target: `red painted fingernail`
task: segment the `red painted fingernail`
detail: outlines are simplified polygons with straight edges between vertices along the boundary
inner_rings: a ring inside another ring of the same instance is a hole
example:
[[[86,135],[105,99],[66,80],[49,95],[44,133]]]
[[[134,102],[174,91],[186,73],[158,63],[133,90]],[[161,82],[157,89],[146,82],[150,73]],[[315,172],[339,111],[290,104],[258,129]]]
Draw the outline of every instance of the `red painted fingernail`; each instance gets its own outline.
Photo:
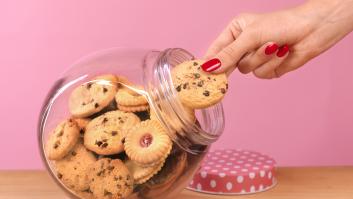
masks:
[[[277,51],[278,47],[278,45],[274,43],[269,45],[268,45],[265,50],[265,54],[268,55],[272,54]]]
[[[202,64],[201,67],[205,72],[211,72],[215,70],[216,70],[221,67],[221,61],[217,58],[213,58],[215,59],[212,59]]]
[[[289,50],[289,47],[286,43],[284,46],[280,47],[277,53],[278,58],[279,57],[282,57],[286,55]]]

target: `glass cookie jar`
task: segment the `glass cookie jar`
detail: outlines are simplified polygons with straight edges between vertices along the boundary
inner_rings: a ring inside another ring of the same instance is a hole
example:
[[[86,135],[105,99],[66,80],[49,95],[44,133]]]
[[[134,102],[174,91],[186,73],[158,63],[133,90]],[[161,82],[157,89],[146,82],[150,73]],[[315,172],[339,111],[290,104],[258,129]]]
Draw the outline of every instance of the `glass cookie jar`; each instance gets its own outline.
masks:
[[[178,98],[178,94],[172,80],[171,71],[177,65],[183,62],[193,60],[194,56],[185,50],[177,48],[161,51],[137,49],[114,48],[94,53],[81,59],[72,65],[55,83],[51,89],[43,105],[38,126],[38,136],[41,155],[47,169],[53,179],[67,194],[71,198],[173,198],[185,188],[200,165],[210,145],[217,140],[223,131],[224,125],[224,116],[221,103],[202,109],[193,110],[183,105]]]

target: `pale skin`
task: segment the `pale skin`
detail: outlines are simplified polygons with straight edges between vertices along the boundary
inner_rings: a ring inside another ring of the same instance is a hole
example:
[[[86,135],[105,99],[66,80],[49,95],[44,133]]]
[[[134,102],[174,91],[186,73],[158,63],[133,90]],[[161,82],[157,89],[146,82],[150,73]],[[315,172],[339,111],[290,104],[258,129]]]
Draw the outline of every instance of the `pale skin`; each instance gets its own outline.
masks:
[[[353,0],[311,0],[297,7],[266,14],[242,14],[232,20],[231,22],[211,45],[208,50],[205,56],[206,60],[214,58],[218,58],[222,66],[212,73],[219,73],[226,72],[229,76],[236,68],[242,73],[246,74],[252,72],[257,78],[270,79],[280,77],[289,72],[297,69],[315,57],[327,50],[334,45],[353,30]],[[273,54],[265,54],[265,48],[272,44],[278,45],[278,49]],[[280,56],[277,54],[284,45],[288,45],[289,49],[284,55]]]

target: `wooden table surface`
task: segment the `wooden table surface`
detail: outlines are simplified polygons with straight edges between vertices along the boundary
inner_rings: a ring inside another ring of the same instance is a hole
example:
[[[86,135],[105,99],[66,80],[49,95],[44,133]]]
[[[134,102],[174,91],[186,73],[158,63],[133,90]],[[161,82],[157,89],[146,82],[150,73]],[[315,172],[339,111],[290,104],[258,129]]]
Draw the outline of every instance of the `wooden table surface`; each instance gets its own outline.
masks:
[[[232,198],[241,199],[304,199],[308,198],[312,199],[353,199],[353,167],[314,167],[310,168],[279,168],[277,176],[279,184],[274,188],[266,192],[244,196],[220,196],[201,194],[187,190],[183,191],[177,199],[228,199]],[[66,197],[64,195],[52,181],[47,173],[43,171],[0,171],[0,199],[62,199]]]

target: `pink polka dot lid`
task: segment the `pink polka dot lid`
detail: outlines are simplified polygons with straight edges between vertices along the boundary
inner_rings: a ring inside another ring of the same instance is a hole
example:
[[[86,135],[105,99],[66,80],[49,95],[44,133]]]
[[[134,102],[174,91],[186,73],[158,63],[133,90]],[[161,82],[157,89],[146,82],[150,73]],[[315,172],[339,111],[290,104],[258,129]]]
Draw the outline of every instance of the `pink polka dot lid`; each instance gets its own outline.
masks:
[[[223,149],[209,152],[198,172],[195,175],[193,179],[189,184],[188,189],[204,193],[221,194],[247,194],[265,191],[273,187],[277,183],[276,178],[276,163],[274,159],[266,155],[257,152],[237,149]]]

